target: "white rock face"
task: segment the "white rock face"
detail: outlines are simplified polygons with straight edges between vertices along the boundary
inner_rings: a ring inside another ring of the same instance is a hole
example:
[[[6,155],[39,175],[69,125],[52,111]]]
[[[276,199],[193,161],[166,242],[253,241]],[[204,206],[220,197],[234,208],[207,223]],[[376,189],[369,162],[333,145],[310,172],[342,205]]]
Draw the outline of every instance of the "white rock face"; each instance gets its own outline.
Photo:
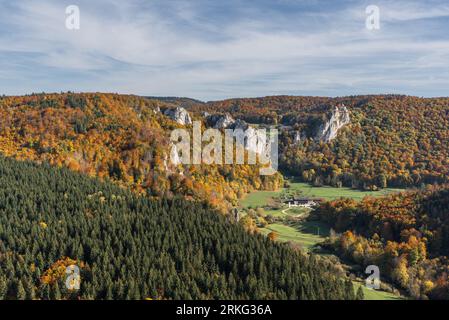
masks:
[[[230,114],[226,114],[224,115],[211,115],[208,120],[211,125],[216,129],[224,129],[241,130],[243,131],[244,145],[245,149],[253,152],[257,154],[262,154],[265,150],[267,146],[263,143],[260,142],[265,140],[268,144],[269,137],[266,137],[264,133],[252,127],[244,121],[240,119],[234,120]]]
[[[253,152],[257,154],[262,154],[266,148],[266,144],[262,143],[264,141],[268,142],[269,139],[264,132],[257,130],[249,125],[243,120],[237,119],[229,127],[230,129],[237,130],[242,130],[245,136],[244,145],[245,149],[249,151]]]
[[[171,142],[170,147],[170,155],[165,154],[164,161],[164,167],[167,174],[171,174],[175,172],[176,172],[182,176],[184,173],[182,169],[176,167],[183,163],[182,162],[181,158],[178,151],[177,146]]]
[[[189,113],[184,108],[180,107],[176,107],[175,109],[169,109],[165,110],[164,115],[168,116],[171,119],[182,125],[187,125],[192,124],[192,120]]]
[[[246,132],[247,132],[248,138],[245,148],[250,151],[254,152],[257,154],[261,154],[265,152],[267,142],[269,142],[269,136],[268,138],[266,133],[265,135],[264,133],[257,130],[252,127],[249,127]],[[263,140],[265,143],[261,143]]]
[[[340,107],[336,106],[332,113],[330,120],[329,120],[321,126],[317,135],[316,139],[322,141],[329,142],[336,138],[339,130],[346,125],[350,123],[350,117],[349,112],[344,105]]]

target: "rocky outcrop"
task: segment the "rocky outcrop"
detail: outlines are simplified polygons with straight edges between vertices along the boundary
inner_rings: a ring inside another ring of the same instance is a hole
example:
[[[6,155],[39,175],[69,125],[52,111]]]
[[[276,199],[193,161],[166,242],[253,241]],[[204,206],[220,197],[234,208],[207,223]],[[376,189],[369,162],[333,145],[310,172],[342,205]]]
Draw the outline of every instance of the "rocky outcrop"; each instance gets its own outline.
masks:
[[[230,125],[227,128],[231,129],[236,130],[240,129],[244,131],[250,128],[252,128],[244,120],[238,119],[237,119]]]
[[[267,138],[265,133],[258,130],[248,124],[244,120],[237,119],[227,128],[235,130],[242,130],[245,135],[245,142],[244,140],[246,150],[251,151],[257,154],[261,154],[265,151],[266,145],[260,141],[265,141]]]
[[[172,174],[176,171],[180,176],[184,175],[184,171],[179,167],[178,166],[182,164],[182,162],[178,149],[176,145],[172,143],[170,143],[170,150],[169,155],[165,154],[163,163],[164,165],[165,170],[167,174]]]
[[[267,144],[269,139],[266,135],[268,134],[259,131],[253,128],[254,127],[249,127],[247,130],[248,139],[245,146],[247,150],[254,152],[258,154],[262,154],[266,150],[267,146],[266,144],[260,142],[264,140]]]
[[[164,111],[164,115],[182,125],[187,125],[192,124],[192,120],[189,113],[184,108],[180,107],[177,107],[173,109],[168,109]]]
[[[348,109],[343,105],[341,106],[336,106],[333,111],[330,119],[321,125],[316,136],[316,140],[324,141],[325,142],[329,142],[336,138],[339,130],[346,125],[350,123],[350,115]]]
[[[208,126],[217,129],[234,129],[232,130],[238,129],[247,130],[250,126],[244,121],[240,119],[235,120],[230,114],[215,114],[207,117],[206,121],[207,121]]]
[[[226,114],[225,115],[220,117],[216,122],[214,126],[214,128],[218,129],[222,129],[227,128],[233,124],[235,123],[235,121],[230,114]]]
[[[234,120],[231,115],[227,114],[221,115],[220,113],[215,115],[210,115],[207,119],[207,123],[212,127],[216,129],[223,129],[242,130],[245,135],[244,143],[246,150],[254,152],[258,154],[262,154],[266,147],[263,143],[259,142],[264,140],[265,137],[263,132],[260,132],[241,119]]]
[[[206,120],[207,124],[211,127],[215,128],[216,129],[225,129],[232,125],[235,121],[230,114],[215,114],[213,115],[207,115]]]

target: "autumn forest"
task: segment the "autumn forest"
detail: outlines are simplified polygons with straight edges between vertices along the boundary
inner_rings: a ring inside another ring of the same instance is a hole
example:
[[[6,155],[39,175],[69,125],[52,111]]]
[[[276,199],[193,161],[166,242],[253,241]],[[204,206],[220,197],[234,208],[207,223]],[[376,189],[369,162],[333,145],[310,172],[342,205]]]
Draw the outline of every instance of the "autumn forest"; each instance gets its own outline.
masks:
[[[326,224],[333,230],[322,246],[346,262],[360,266],[377,265],[384,271],[385,279],[410,299],[449,299],[449,98],[423,98],[396,95],[354,96],[336,98],[279,96],[206,102],[185,98],[167,98],[98,93],[67,93],[0,96],[0,299],[259,299],[350,300],[363,299],[363,292],[354,287],[349,277],[337,276],[332,263],[289,244],[278,242],[248,228],[248,220],[234,217],[241,199],[254,190],[274,191],[287,187],[289,178],[294,178],[313,187],[329,186],[370,192],[399,187],[403,192],[357,200],[346,198],[320,202],[310,217]],[[279,172],[270,176],[259,176],[260,165],[185,165],[172,163],[170,132],[177,128],[190,128],[192,124],[172,116],[178,111],[208,127],[223,129],[238,123],[257,128],[276,128],[279,132]],[[79,290],[68,290],[64,283],[66,266],[80,265],[83,282]]]

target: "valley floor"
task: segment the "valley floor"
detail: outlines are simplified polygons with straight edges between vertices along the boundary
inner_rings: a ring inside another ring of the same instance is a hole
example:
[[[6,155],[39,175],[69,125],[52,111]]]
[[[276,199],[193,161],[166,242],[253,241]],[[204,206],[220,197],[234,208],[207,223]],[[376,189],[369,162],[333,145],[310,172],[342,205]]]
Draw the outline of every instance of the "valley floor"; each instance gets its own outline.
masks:
[[[306,183],[291,183],[288,189],[285,188],[278,191],[256,191],[249,194],[240,202],[241,209],[256,209],[258,214],[270,221],[275,219],[275,222],[267,224],[264,228],[259,228],[260,233],[267,235],[274,231],[278,236],[277,241],[287,242],[291,242],[300,246],[303,251],[310,252],[320,243],[324,241],[329,235],[330,229],[328,225],[318,221],[309,221],[306,219],[311,209],[303,208],[289,208],[280,204],[282,198],[293,194],[305,197],[321,198],[327,200],[331,200],[343,197],[351,198],[359,200],[366,196],[381,196],[389,193],[403,191],[400,189],[386,189],[374,192],[368,192],[344,188],[322,187],[313,187]],[[355,289],[362,285],[366,300],[392,300],[403,299],[401,297],[389,292],[378,290],[371,290],[367,288],[359,281],[354,281]],[[322,257],[327,254],[319,253]]]
[[[297,192],[301,193],[302,196],[307,197],[311,197],[322,198],[326,200],[333,200],[341,197],[352,198],[356,200],[360,200],[367,196],[381,196],[390,193],[403,191],[403,189],[388,188],[377,191],[365,191],[357,190],[345,187],[339,188],[327,186],[319,187],[314,187],[307,183],[295,182],[290,184],[290,188],[286,189],[286,188],[276,191],[256,191],[249,194],[241,201],[242,207],[254,207],[267,205],[273,197],[279,197],[284,192],[292,193]]]

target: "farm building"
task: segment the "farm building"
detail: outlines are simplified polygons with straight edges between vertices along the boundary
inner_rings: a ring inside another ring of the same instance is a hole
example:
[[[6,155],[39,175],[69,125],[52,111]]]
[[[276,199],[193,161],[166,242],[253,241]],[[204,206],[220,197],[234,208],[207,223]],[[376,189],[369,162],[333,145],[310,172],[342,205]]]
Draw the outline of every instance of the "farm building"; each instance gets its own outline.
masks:
[[[320,202],[321,201],[316,199],[302,198],[292,198],[294,199],[289,199],[285,201],[284,200],[284,204],[288,205],[290,209],[290,207],[298,207],[311,208],[318,205]]]

